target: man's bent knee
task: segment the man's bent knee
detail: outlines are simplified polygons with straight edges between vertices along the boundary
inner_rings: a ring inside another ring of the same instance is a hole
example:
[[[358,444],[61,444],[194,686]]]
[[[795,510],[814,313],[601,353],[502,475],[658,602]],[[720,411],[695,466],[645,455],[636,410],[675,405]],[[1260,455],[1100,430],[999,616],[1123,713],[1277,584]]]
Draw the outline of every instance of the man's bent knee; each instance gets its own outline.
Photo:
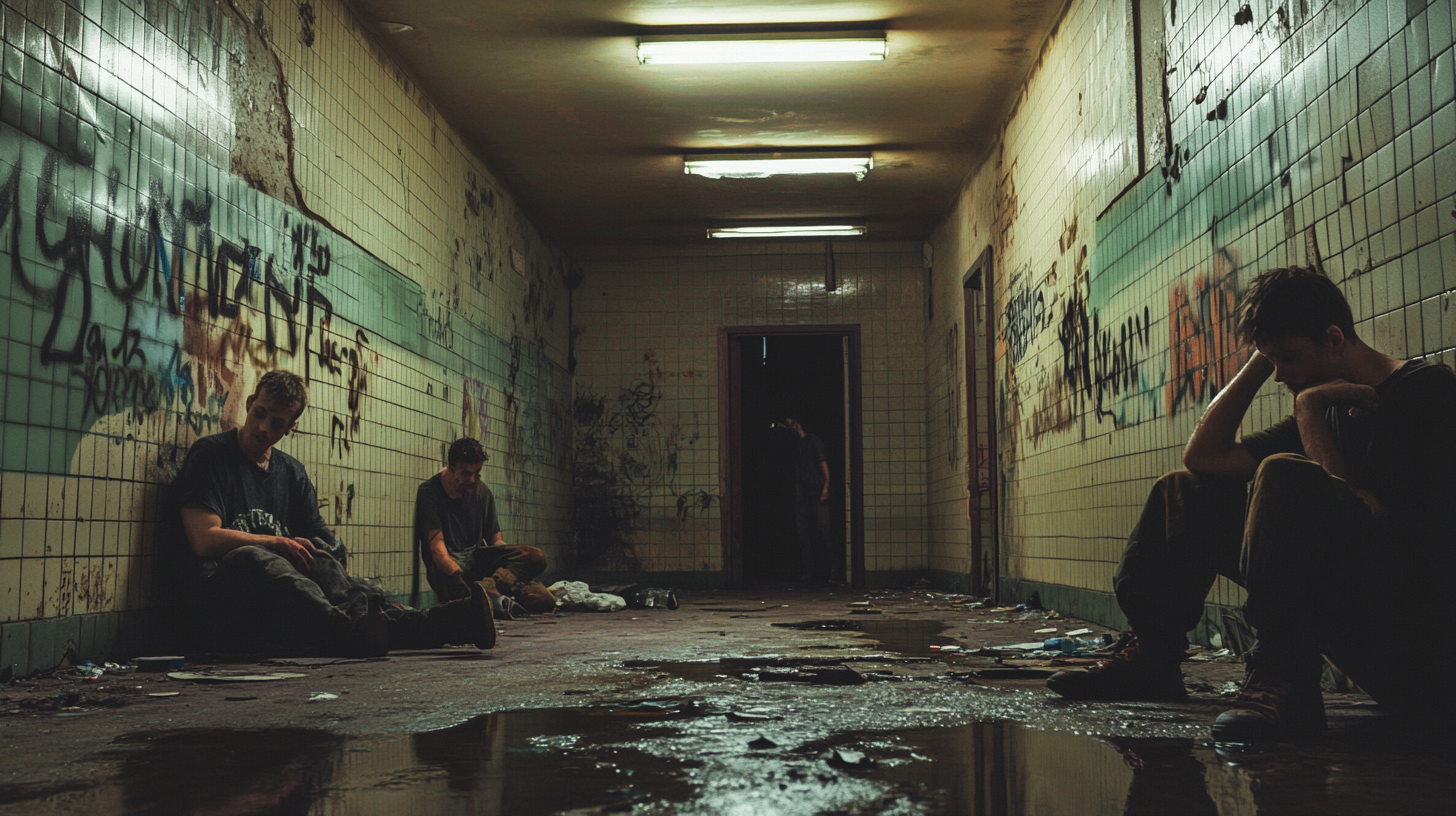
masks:
[[[1328,480],[1331,476],[1318,463],[1301,455],[1286,453],[1278,453],[1264,459],[1259,465],[1254,478],[1253,489],[1256,494],[1269,489],[1301,485],[1306,485]]]

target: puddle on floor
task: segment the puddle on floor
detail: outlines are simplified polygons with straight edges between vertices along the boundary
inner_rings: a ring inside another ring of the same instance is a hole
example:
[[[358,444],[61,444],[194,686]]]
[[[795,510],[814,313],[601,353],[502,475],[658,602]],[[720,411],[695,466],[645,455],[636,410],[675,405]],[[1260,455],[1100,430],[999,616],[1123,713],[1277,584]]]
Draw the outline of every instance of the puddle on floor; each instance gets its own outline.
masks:
[[[689,800],[694,791],[685,774],[697,761],[657,757],[637,749],[631,742],[675,733],[669,722],[702,715],[694,703],[668,702],[591,708],[518,710],[489,714],[447,729],[394,738],[349,738],[314,729],[194,730],[137,733],[118,739],[105,755],[120,762],[114,782],[82,790],[0,786],[0,805],[25,802],[27,813],[185,814],[550,813],[582,809],[616,811]]]
[[[910,619],[889,619],[867,616],[866,619],[843,619],[770,624],[773,626],[808,631],[851,631],[860,632],[879,642],[881,649],[906,656],[929,656],[938,654],[931,646],[951,645],[954,641],[939,634],[947,628],[946,622],[932,620]]]
[[[188,814],[301,814],[349,816],[378,813],[760,813],[791,816],[836,812],[863,814],[1106,814],[1181,814],[1208,816],[1349,813],[1446,814],[1456,794],[1456,777],[1449,773],[1456,751],[1443,740],[1415,738],[1376,718],[1339,731],[1327,742],[1302,747],[1274,746],[1246,754],[1220,755],[1206,742],[1183,739],[1103,739],[1000,722],[949,727],[827,732],[820,713],[793,706],[751,718],[682,701],[665,700],[612,707],[522,710],[485,715],[453,728],[402,737],[352,738],[312,729],[198,730],[138,733],[119,739],[99,758],[118,762],[116,774],[100,786],[42,790],[0,785],[0,805],[23,804],[25,813]]]

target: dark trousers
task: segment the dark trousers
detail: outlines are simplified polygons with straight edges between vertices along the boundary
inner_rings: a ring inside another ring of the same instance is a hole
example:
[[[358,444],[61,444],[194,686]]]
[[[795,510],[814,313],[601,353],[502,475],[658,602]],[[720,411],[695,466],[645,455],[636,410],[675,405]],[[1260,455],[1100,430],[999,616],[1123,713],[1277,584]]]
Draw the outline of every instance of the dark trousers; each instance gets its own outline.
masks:
[[[1427,710],[1436,703],[1449,715],[1452,704],[1441,700],[1452,668],[1451,649],[1429,649],[1432,632],[1415,621],[1446,620],[1434,599],[1409,599],[1410,584],[1424,577],[1412,573],[1420,559],[1410,543],[1397,541],[1350,486],[1305,457],[1281,453],[1260,464],[1252,483],[1176,471],[1159,479],[1129,540],[1114,579],[1115,594],[1133,632],[1144,638],[1182,641],[1202,616],[1205,597],[1217,574],[1229,577],[1246,588],[1245,616],[1260,640],[1249,658],[1251,665],[1298,672],[1316,671],[1322,652],[1376,699],[1398,709]]]
[[[389,620],[392,646],[396,640],[412,645],[423,637],[424,614],[393,607],[380,589],[347,574],[342,565],[324,551],[316,552],[314,569],[305,574],[280,554],[264,547],[248,546],[233,550],[219,560],[215,573],[202,580],[202,595],[216,646],[231,650],[288,654],[331,653],[331,647],[345,637],[351,624],[374,612],[384,612]]]
[[[522,585],[533,580],[546,570],[547,562],[544,552],[536,547],[512,545],[488,545],[482,544],[460,553],[452,553],[452,557],[465,573],[464,582],[470,582],[492,577],[500,569],[505,569],[513,575],[515,585]],[[453,581],[435,568],[432,557],[426,571],[426,577],[431,587],[442,601],[465,597],[469,594],[468,585]]]
[[[834,539],[830,514],[830,503],[810,499],[797,501],[795,506],[796,532],[803,564],[805,578],[812,581],[825,581],[834,577],[836,567],[831,556],[839,549],[833,545]],[[843,568],[841,563],[837,569],[842,574]]]

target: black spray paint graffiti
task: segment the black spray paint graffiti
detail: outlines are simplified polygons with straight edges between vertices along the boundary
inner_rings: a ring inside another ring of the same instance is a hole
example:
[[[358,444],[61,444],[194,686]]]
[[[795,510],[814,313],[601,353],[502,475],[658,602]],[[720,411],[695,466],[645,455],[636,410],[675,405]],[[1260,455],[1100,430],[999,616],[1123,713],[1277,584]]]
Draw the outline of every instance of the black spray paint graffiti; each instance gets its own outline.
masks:
[[[446,349],[453,349],[455,342],[455,330],[453,324],[454,313],[459,309],[460,299],[458,293],[452,296],[436,289],[430,294],[428,301],[422,292],[416,309],[421,321],[421,333],[435,343]]]
[[[1005,336],[1012,362],[1019,362],[1029,349],[1032,342],[1043,328],[1044,320],[1048,319],[1044,295],[1039,289],[1026,286],[1015,292],[1008,301],[1003,318]]]
[[[680,494],[677,499],[677,516],[680,524],[684,524],[699,514],[710,509],[716,497],[713,493],[703,489],[686,491]]]
[[[349,415],[347,420],[338,416],[332,417],[330,435],[330,453],[334,453],[336,446],[340,457],[351,451],[353,443],[359,436],[362,419],[362,400],[368,389],[369,380],[368,357],[370,344],[366,333],[361,328],[355,332],[354,346],[341,346],[338,342],[328,339],[328,335],[321,335],[320,361],[331,373],[340,374],[346,364],[349,371],[347,385],[347,404]]]
[[[1069,297],[1058,333],[1063,352],[1062,375],[1073,397],[1079,400],[1091,400],[1094,412],[1099,422],[1105,417],[1119,422],[1118,416],[1111,408],[1112,399],[1132,391],[1138,384],[1139,354],[1145,355],[1150,341],[1150,309],[1145,306],[1141,315],[1134,315],[1106,330],[1101,327],[1099,314],[1093,313],[1089,316],[1085,296],[1075,288]]]
[[[218,238],[211,229],[215,199],[205,189],[198,199],[174,203],[153,178],[128,219],[120,202],[120,172],[114,168],[106,175],[104,204],[93,205],[60,186],[61,155],[53,151],[46,156],[37,185],[34,234],[37,251],[50,264],[33,266],[21,250],[26,228],[20,202],[21,167],[14,167],[0,189],[0,248],[9,254],[11,278],[51,316],[39,349],[41,364],[65,364],[86,389],[84,418],[133,408],[143,413],[180,408],[193,428],[215,422],[217,405],[207,396],[201,406],[173,401],[200,391],[201,371],[182,361],[183,353],[213,356],[213,349],[193,348],[193,338],[163,363],[150,367],[141,331],[131,326],[136,306],[150,302],[165,316],[199,318],[223,319],[239,319],[244,303],[255,303],[261,289],[265,323],[263,357],[274,360],[281,350],[293,355],[310,343],[316,309],[328,320],[333,308],[311,279],[329,274],[330,252],[313,226],[292,230],[294,279],[289,295],[273,254],[264,258],[261,248]],[[112,344],[92,318],[96,293],[107,293],[126,306],[125,319]],[[250,326],[222,341],[223,345],[252,340]],[[279,345],[278,319],[286,323],[287,349]],[[187,290],[198,291],[201,299],[188,303]],[[306,314],[301,347],[298,316]],[[62,223],[65,228],[57,238],[53,225]]]

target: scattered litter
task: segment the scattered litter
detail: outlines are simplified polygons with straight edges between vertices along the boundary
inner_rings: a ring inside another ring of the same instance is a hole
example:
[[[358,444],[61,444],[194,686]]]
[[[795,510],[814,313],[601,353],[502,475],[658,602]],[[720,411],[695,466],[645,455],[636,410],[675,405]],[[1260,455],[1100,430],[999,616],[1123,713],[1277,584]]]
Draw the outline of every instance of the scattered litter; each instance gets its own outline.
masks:
[[[382,658],[375,658],[369,659],[361,658],[323,657],[298,657],[294,658],[271,658],[260,661],[261,665],[293,666],[304,667],[324,666],[340,664],[368,662],[372,660],[378,660]]]
[[[847,604],[848,607],[855,608],[866,608],[870,606],[870,601],[855,601]]]
[[[233,702],[253,701],[259,699],[255,696],[228,696],[224,697],[224,701]]]
[[[805,666],[792,671],[776,670],[759,671],[758,678],[760,682],[787,682],[817,685],[860,685],[866,682],[864,675],[846,666]]]
[[[870,608],[855,608],[850,610],[850,615],[875,615],[882,614],[882,610]]]
[[[1050,628],[1037,629],[1033,632],[1036,634],[1049,634],[1054,633],[1058,630],[1054,627]]]
[[[547,588],[557,600],[560,608],[571,611],[617,612],[627,607],[627,601],[619,595],[592,592],[586,583],[577,581],[558,581]]]
[[[874,761],[863,752],[841,749],[835,749],[826,753],[821,757],[831,765],[839,767],[860,768],[874,766]]]
[[[180,696],[180,692],[172,691],[174,692],[156,692],[150,693],[146,696],[160,698]]]
[[[1225,658],[1233,658],[1234,654],[1231,649],[1226,648],[1213,652],[1203,652],[1189,657],[1188,660],[1192,662],[1209,662]]]
[[[82,679],[93,680],[101,677],[106,671],[103,667],[94,665],[89,660],[87,662],[74,668],[74,670]]]
[[[744,711],[731,711],[725,716],[729,721],[740,722],[762,722],[778,720],[782,718],[775,716],[756,712]]]
[[[760,735],[758,738],[748,743],[748,748],[755,750],[764,750],[778,747],[778,743]]]
[[[1089,635],[1093,633],[1093,630],[1089,628],[1081,628],[1065,633],[1064,637],[1079,637]]]
[[[339,695],[331,692],[315,692],[308,698],[307,702],[316,702],[334,700],[339,699]]]
[[[186,662],[183,656],[149,656],[136,658],[137,671],[150,672],[175,671],[184,668]]]
[[[1048,677],[1056,672],[1057,669],[1024,667],[998,667],[978,670],[971,672],[974,676],[984,679],[1039,679]]]
[[[1238,696],[1242,688],[1241,684],[1230,681],[1226,681],[1219,686],[1218,690],[1219,696],[1230,697]]]
[[[261,673],[222,671],[195,671],[193,672],[171,672],[166,676],[172,680],[209,683],[216,682],[259,682],[285,680],[307,677],[304,673],[281,672]]]
[[[931,644],[929,648],[932,651],[938,651],[944,653],[956,653],[964,651],[964,647],[952,645],[943,645]]]

